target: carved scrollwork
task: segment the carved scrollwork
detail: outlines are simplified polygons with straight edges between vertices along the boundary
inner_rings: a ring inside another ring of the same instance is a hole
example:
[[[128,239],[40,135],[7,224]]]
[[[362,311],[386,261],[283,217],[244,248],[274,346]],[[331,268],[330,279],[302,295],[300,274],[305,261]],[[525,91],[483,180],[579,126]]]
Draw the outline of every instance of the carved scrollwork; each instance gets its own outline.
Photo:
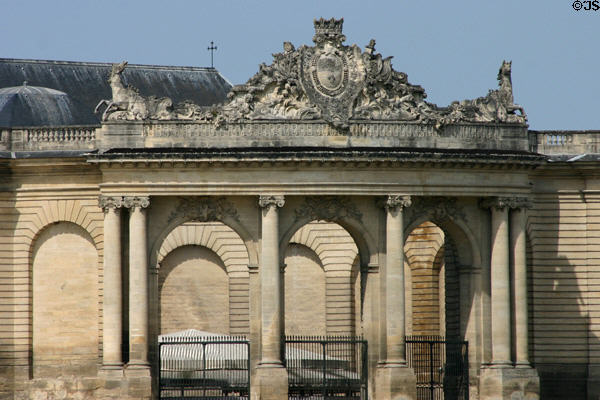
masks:
[[[189,221],[206,222],[221,221],[227,217],[233,218],[234,220],[239,221],[239,216],[233,204],[225,198],[221,197],[216,198],[214,197],[205,196],[201,197],[183,197],[179,199],[179,203],[175,210],[170,215],[168,219],[169,223],[184,215]]]
[[[344,197],[328,196],[309,196],[304,199],[304,203],[295,211],[296,220],[304,219],[315,220],[335,221],[349,217],[356,220],[361,221],[362,217],[362,213],[357,208],[355,204],[349,199]]]
[[[98,201],[99,207],[103,209],[104,212],[107,212],[109,208],[110,209],[117,209],[122,207],[123,205],[123,198],[120,196],[108,196],[100,195]]]
[[[268,209],[272,207],[275,207],[280,208],[284,206],[285,202],[285,200],[284,196],[278,195],[261,195],[259,198],[259,207],[263,209]]]
[[[147,208],[150,204],[149,197],[147,196],[127,196],[123,198],[123,206],[126,208]]]
[[[513,196],[515,197],[492,197],[481,199],[480,204],[481,208],[487,209],[491,208],[502,209],[506,208],[511,209],[527,209],[532,208],[532,204],[530,200],[526,197]]]
[[[314,46],[302,46],[297,49],[289,42],[283,43],[283,52],[274,54],[272,64],[260,64],[258,72],[244,84],[232,87],[225,104],[207,108],[187,102],[174,105],[170,98],[142,97],[136,88],[124,85],[121,75],[128,62],[114,64],[109,78],[113,99],[101,101],[95,109],[98,113],[104,104],[103,120],[181,120],[212,121],[217,127],[229,122],[260,120],[306,120],[323,119],[336,128],[347,129],[351,120],[377,120],[410,121],[433,125],[437,128],[461,122],[526,124],[527,117],[522,107],[514,102],[511,74],[511,62],[503,62],[498,73],[499,89],[489,91],[488,95],[471,100],[456,101],[447,107],[440,107],[425,101],[427,96],[422,86],[409,84],[407,74],[393,69],[390,56],[385,58],[375,51],[375,40],[371,40],[363,51],[356,45],[344,46],[345,37],[342,32],[343,19],[314,20]]]
[[[412,218],[415,219],[422,216],[426,216],[430,220],[435,223],[442,223],[448,220],[459,220],[466,221],[466,215],[462,207],[457,204],[457,199],[452,197],[415,197],[413,203],[413,205],[410,209],[412,213]]]

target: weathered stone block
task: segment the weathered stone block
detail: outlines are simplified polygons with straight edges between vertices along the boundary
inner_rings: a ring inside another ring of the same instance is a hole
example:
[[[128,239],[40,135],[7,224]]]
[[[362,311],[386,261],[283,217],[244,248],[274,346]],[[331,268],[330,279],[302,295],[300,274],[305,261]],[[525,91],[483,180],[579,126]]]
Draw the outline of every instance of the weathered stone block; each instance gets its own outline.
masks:
[[[498,368],[490,367],[481,369],[480,380],[480,400],[510,400],[514,399],[537,400],[539,399],[540,390],[539,377],[535,369],[531,368]]]
[[[288,378],[286,369],[282,366],[278,367],[264,366],[259,366],[256,371],[256,378],[257,385],[251,389],[252,391],[251,397],[256,399],[267,400],[284,400],[288,398]]]
[[[417,400],[416,387],[416,377],[412,368],[397,366],[382,365],[377,368],[375,380],[375,392],[377,400]]]

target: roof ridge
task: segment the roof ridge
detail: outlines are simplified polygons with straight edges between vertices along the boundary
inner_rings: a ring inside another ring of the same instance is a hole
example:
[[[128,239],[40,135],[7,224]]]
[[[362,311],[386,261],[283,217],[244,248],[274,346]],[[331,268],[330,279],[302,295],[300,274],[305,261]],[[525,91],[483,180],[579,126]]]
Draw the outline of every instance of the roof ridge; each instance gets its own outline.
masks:
[[[60,60],[26,59],[12,58],[0,58],[0,63],[17,63],[40,64],[70,65],[93,66],[111,67],[114,63],[104,62],[72,61]],[[127,68],[163,69],[186,70],[193,70],[211,72],[220,73],[217,69],[213,67],[180,66],[164,65],[138,64],[132,64],[128,63]]]

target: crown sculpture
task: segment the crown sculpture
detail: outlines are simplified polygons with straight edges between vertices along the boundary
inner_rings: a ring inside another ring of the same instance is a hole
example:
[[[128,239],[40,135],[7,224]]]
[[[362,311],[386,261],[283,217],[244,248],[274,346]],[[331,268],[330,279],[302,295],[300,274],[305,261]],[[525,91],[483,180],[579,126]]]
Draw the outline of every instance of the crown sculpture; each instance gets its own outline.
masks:
[[[433,125],[439,129],[446,125],[460,123],[491,123],[526,124],[526,115],[522,107],[514,103],[511,78],[511,63],[503,61],[498,74],[499,88],[489,92],[487,96],[453,103],[447,107],[440,107],[425,101],[426,93],[421,86],[410,84],[405,73],[394,70],[391,64],[392,57],[383,58],[375,49],[376,42],[372,39],[362,51],[357,45],[344,46],[343,19],[322,19],[314,20],[314,46],[302,46],[297,49],[289,42],[284,42],[282,53],[273,54],[272,65],[261,64],[257,73],[244,84],[233,87],[226,103],[209,109],[189,103],[173,105],[169,99],[145,98],[139,95],[136,90],[123,85],[121,75],[126,63],[116,64],[109,78],[114,99],[101,101],[96,110],[106,105],[102,120],[169,119],[211,121],[217,125],[256,120],[324,120],[336,128],[345,129],[354,121],[374,120],[407,121]]]

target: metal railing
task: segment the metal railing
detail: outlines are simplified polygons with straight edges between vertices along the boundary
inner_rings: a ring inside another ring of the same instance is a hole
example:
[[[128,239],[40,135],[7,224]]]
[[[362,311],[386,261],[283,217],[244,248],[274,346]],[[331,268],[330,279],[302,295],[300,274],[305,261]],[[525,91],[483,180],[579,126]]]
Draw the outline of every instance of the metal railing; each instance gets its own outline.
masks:
[[[159,342],[159,399],[237,399],[249,399],[250,387],[250,376],[249,341],[242,337],[166,337]]]
[[[307,399],[311,398],[328,399],[343,397],[349,399],[366,399],[368,376],[367,342],[361,338],[340,336],[330,337],[306,336],[286,336],[285,343],[285,360],[288,376],[288,398],[293,399]]]
[[[413,368],[417,381],[417,400],[468,400],[469,396],[468,375],[468,345],[467,341],[447,339],[439,336],[406,336],[406,354],[409,367]]]

